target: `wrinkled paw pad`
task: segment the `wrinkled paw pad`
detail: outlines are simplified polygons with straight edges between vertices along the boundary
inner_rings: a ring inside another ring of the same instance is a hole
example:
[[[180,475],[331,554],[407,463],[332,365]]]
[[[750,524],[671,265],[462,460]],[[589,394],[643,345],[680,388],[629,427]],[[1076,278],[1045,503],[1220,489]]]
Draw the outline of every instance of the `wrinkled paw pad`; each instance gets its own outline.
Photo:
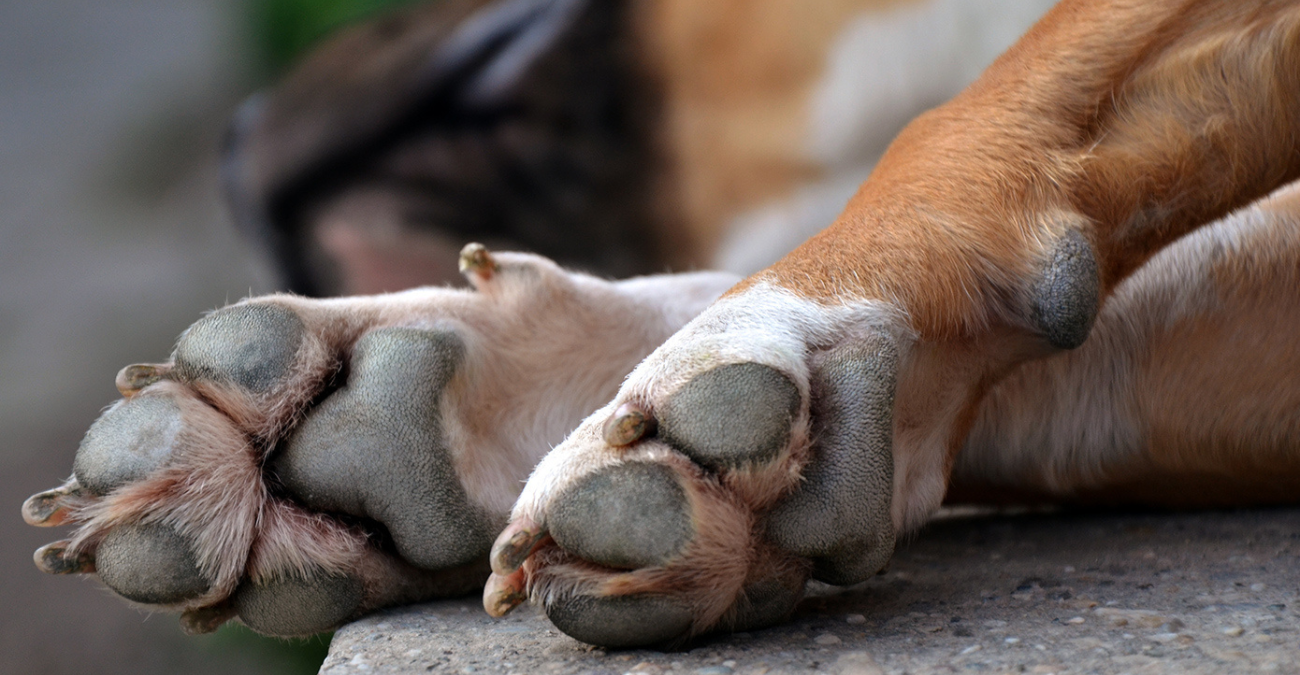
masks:
[[[306,332],[301,319],[292,311],[276,305],[251,303],[218,310],[192,325],[179,340],[175,353],[174,377],[183,382],[206,380],[232,384],[257,394],[267,394],[288,377]]]
[[[755,363],[738,363],[717,367],[694,377],[668,398],[657,410],[660,437],[701,465],[718,470],[773,460],[789,443],[792,424],[798,414],[801,401],[798,389],[790,379],[773,368]]]
[[[343,513],[375,520],[388,529],[400,555],[417,566],[432,570],[465,564],[488,553],[494,531],[491,521],[471,503],[455,472],[455,462],[443,428],[440,405],[444,391],[464,357],[464,346],[455,334],[406,328],[375,329],[361,338],[354,348],[347,383],[319,404],[271,463],[271,470],[299,502],[314,510]]]
[[[557,496],[548,518],[551,537],[565,550],[591,562],[617,569],[631,569],[664,565],[680,554],[695,532],[686,491],[670,467],[642,462],[629,462],[600,470],[581,478]]]
[[[152,524],[116,527],[108,533],[95,551],[95,566],[102,582],[121,596],[139,603],[162,605],[177,604],[200,596],[208,592],[213,584],[198,567],[191,543],[167,524]]]

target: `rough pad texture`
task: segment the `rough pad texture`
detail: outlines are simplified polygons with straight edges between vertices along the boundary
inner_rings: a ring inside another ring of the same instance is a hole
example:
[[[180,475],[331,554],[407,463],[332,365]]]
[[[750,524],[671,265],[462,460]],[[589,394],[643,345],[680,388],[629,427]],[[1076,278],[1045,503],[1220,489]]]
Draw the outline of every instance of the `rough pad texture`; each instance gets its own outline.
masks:
[[[673,559],[690,540],[694,533],[686,493],[671,469],[657,464],[630,462],[601,470],[580,479],[555,498],[548,522],[551,535],[562,548],[587,560],[611,567],[626,569],[660,566]]]
[[[800,397],[797,387],[781,373],[767,366],[754,363],[740,363],[721,366],[700,374],[681,387],[657,410],[660,436],[702,465],[716,469],[739,467],[747,463],[767,461],[775,457],[788,443],[791,425],[799,409]]]
[[[211,583],[199,570],[189,542],[165,523],[118,527],[110,531],[96,551],[96,566],[100,578],[106,586],[129,600],[150,604],[172,604],[202,595],[210,588]]]
[[[459,481],[442,428],[439,403],[443,391],[463,357],[464,348],[456,334],[405,328],[388,328],[369,332],[355,344],[347,384],[327,397],[300,426],[284,449],[272,460],[271,469],[290,492],[308,508],[369,518],[385,525],[400,555],[413,564],[430,570],[464,565],[489,552],[495,530],[487,517],[471,503]]]
[[[582,641],[611,648],[619,648],[664,643],[684,635],[690,626],[692,619],[690,612],[666,597],[654,596],[622,596],[596,599],[588,596],[569,596],[563,601],[551,603],[546,609],[548,618],[564,633]]]
[[[184,382],[202,379],[233,383],[253,393],[267,393],[288,374],[303,338],[304,328],[301,320],[290,309],[266,304],[246,304],[223,309],[213,313],[192,325],[180,339],[176,348],[174,377]]]
[[[804,481],[796,492],[774,509],[768,525],[769,537],[782,548],[815,560],[814,579],[847,586],[867,579],[885,565],[895,548],[890,506],[893,491],[892,414],[898,355],[891,341],[881,337],[837,349],[825,358],[811,380],[815,446],[813,459],[804,470]]]
[[[145,396],[131,399],[109,410],[93,424],[82,441],[74,460],[74,473],[79,483],[94,494],[105,495],[123,485],[141,480],[167,463],[176,438],[183,424],[179,407],[168,396]]]
[[[284,637],[305,636],[332,629],[353,615],[363,599],[363,588],[360,580],[344,576],[324,576],[309,580],[295,578],[280,580],[261,585],[246,582],[234,593],[233,602],[241,620],[256,631],[266,634]]]
[[[1100,284],[1098,267],[1092,247],[1083,234],[1076,230],[1069,230],[1056,244],[1045,268],[1032,288],[1032,308],[1033,318],[1039,329],[1054,347],[1072,349],[1082,345],[1089,333],[1098,311],[1100,299]]]

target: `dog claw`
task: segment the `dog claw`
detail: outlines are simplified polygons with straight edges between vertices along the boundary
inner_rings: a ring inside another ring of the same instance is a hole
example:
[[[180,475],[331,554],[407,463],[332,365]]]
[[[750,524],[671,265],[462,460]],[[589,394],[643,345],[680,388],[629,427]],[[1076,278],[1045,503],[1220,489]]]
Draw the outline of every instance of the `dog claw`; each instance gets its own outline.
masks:
[[[37,568],[46,573],[58,575],[69,574],[92,573],[96,571],[94,559],[92,555],[84,553],[69,553],[68,548],[71,542],[67,540],[60,540],[41,547],[34,553],[34,560]]]
[[[182,631],[188,635],[201,635],[215,632],[218,628],[236,615],[236,610],[232,603],[224,602],[219,604],[186,611],[182,613],[179,620]]]
[[[133,364],[125,367],[118,373],[115,379],[115,384],[119,392],[125,397],[131,397],[141,390],[167,376],[171,369],[170,365],[162,364]]]
[[[491,550],[490,563],[495,576],[506,576],[515,573],[533,552],[539,548],[549,536],[549,531],[530,519],[525,518],[511,523],[497,538]]]
[[[637,405],[630,403],[624,403],[617,408],[614,413],[603,425],[602,434],[605,442],[614,447],[626,446],[654,432],[656,422],[650,414]]]
[[[82,494],[82,488],[73,481],[66,485],[31,496],[22,504],[22,515],[27,524],[40,527],[53,527],[65,524],[71,512],[70,505],[65,502],[70,497],[76,498]]]
[[[483,601],[485,610],[490,616],[500,618],[528,599],[526,574],[522,568],[513,572],[505,575],[494,573],[490,576],[485,586]]]
[[[486,247],[479,243],[469,243],[462,248],[459,257],[459,271],[468,276],[472,274],[483,280],[489,280],[497,268],[497,263]]]

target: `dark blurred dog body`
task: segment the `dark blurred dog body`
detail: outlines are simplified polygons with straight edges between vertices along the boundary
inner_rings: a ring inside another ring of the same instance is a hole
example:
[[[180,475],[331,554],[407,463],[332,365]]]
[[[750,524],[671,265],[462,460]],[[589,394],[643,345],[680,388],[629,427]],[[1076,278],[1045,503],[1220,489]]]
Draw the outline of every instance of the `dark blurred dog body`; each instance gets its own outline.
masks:
[[[1052,3],[1041,0],[867,0],[690,2],[685,0],[442,0],[356,26],[322,45],[277,87],[250,100],[234,123],[227,154],[227,183],[238,222],[273,258],[288,289],[312,295],[375,292],[456,280],[455,252],[468,241],[540,253],[568,266],[611,277],[708,267],[748,274],[770,263],[832,220],[897,130],[912,116],[954,94]]]

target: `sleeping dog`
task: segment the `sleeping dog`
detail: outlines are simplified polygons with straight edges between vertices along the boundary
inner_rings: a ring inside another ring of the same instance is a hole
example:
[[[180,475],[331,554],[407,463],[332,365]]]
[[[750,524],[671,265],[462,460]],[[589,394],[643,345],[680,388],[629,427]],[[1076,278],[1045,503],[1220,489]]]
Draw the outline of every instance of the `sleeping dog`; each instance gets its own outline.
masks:
[[[916,528],[945,500],[1194,506],[1293,503],[1300,491],[1295,395],[1285,383],[1300,367],[1292,335],[1300,323],[1300,195],[1284,187],[1300,173],[1300,6],[1283,2],[1066,0],[1041,19],[968,88],[905,126],[830,226],[745,279],[722,271],[607,280],[563,268],[543,256],[464,246],[457,265],[471,285],[319,300],[289,294],[253,298],[210,314],[185,331],[167,363],[127,366],[116,381],[124,397],[91,426],[65,485],[30,498],[22,511],[32,525],[76,525],[72,538],[39,549],[36,563],[50,573],[92,573],[129,601],[178,610],[188,630],[209,631],[232,617],[276,636],[315,633],[384,606],[484,588],[485,608],[498,615],[531,598],[568,635],[607,647],[667,644],[714,630],[741,630],[782,621],[810,580],[856,584],[886,565],[898,536]],[[227,169],[243,221],[277,253],[309,249],[285,269],[300,291],[363,291],[414,280],[392,270],[446,276],[420,258],[447,257],[461,206],[494,238],[552,254],[546,243],[573,241],[572,265],[617,274],[708,260],[763,265],[754,237],[810,222],[854,171],[865,173],[876,123],[906,108],[847,88],[884,26],[995,45],[998,31],[938,31],[965,4],[648,3],[516,2],[441,4],[449,22],[383,21],[341,41],[390,38],[385,68],[330,51],[239,116]],[[593,85],[591,98],[557,97],[546,77]],[[621,47],[596,64],[588,51],[613,39]],[[361,97],[375,81],[406,99]]]

